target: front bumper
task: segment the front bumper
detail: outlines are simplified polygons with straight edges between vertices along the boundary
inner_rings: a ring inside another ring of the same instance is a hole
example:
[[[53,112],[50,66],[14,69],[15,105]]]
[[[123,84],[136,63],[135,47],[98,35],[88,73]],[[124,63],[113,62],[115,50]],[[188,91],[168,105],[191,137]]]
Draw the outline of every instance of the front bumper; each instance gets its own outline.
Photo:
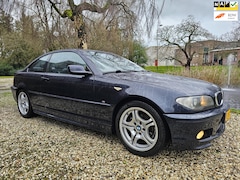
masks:
[[[224,105],[219,108],[198,113],[190,114],[164,114],[164,118],[165,118],[169,128],[171,135],[171,142],[174,149],[178,149],[182,150],[189,149],[202,149],[210,146],[212,140],[220,136],[224,132],[225,128],[225,119],[226,113],[229,108],[227,105]],[[204,136],[200,139],[195,138],[200,131],[204,131]]]

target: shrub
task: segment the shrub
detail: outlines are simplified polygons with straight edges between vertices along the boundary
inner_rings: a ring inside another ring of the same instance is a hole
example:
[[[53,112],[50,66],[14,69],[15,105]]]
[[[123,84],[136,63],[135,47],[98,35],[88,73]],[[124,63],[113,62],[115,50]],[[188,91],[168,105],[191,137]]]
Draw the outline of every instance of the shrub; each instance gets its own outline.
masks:
[[[8,76],[13,75],[15,70],[14,69],[11,65],[3,64],[5,63],[0,63],[0,76]]]

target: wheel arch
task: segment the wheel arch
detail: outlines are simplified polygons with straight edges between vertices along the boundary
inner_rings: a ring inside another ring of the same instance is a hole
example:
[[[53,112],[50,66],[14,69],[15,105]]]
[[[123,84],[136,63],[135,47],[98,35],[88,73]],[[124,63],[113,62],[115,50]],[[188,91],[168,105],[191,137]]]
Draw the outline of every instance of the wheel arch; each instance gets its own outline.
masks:
[[[164,113],[160,107],[158,106],[152,101],[151,100],[144,97],[138,96],[130,96],[120,101],[115,107],[113,111],[112,120],[112,133],[115,134],[116,134],[115,124],[116,122],[116,118],[119,111],[121,107],[128,103],[132,101],[140,101],[146,103],[155,109],[162,119],[164,123],[166,129],[166,133],[167,141],[171,139],[170,129],[169,128],[168,124],[165,119],[164,120],[163,113]]]
[[[28,93],[26,89],[26,85],[24,83],[20,83],[15,87],[17,87],[16,94],[17,96],[20,91],[24,91]]]
[[[26,118],[30,118],[34,116],[35,115],[33,111],[30,98],[28,93],[26,89],[22,88],[18,88],[16,92],[17,102],[18,109],[22,117]],[[23,93],[23,96],[27,96],[23,98],[26,100],[20,100],[20,104],[19,102],[19,98],[20,94],[22,96]],[[24,112],[25,111],[27,112]]]
[[[23,91],[28,95],[30,103],[32,104],[31,97],[28,90],[27,89],[26,85],[25,84],[21,82],[22,83],[20,83],[15,87],[17,88],[16,91],[16,97],[17,99],[19,94],[22,90]]]

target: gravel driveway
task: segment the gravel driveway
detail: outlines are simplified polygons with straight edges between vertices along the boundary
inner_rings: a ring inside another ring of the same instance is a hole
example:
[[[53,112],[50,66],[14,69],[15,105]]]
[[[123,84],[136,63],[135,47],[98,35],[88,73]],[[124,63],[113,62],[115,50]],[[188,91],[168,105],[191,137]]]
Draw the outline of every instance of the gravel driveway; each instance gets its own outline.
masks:
[[[165,150],[159,153],[157,156],[145,158],[136,156],[127,151],[115,136],[109,136],[69,125],[39,116],[31,119],[23,119],[18,113],[16,104],[13,100],[10,92],[0,93],[0,179],[101,179],[169,179],[173,180],[178,179],[215,179],[240,180],[240,116],[236,114],[232,114],[231,120],[227,123],[224,135],[217,139],[210,148],[198,151],[183,151]]]

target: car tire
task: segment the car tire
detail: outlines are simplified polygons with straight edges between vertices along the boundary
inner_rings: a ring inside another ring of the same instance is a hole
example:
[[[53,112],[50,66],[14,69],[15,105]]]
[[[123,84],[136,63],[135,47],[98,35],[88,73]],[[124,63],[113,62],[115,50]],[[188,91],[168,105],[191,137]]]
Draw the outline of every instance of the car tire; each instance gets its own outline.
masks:
[[[30,101],[28,94],[25,91],[21,90],[18,92],[17,101],[18,109],[22,117],[27,118],[29,118],[33,116],[34,115]]]
[[[157,111],[151,106],[143,102],[139,101],[133,101],[124,105],[119,111],[116,117],[116,131],[117,135],[126,148],[132,153],[136,155],[143,156],[143,157],[156,155],[160,150],[164,148],[166,139],[166,132],[163,120]]]

